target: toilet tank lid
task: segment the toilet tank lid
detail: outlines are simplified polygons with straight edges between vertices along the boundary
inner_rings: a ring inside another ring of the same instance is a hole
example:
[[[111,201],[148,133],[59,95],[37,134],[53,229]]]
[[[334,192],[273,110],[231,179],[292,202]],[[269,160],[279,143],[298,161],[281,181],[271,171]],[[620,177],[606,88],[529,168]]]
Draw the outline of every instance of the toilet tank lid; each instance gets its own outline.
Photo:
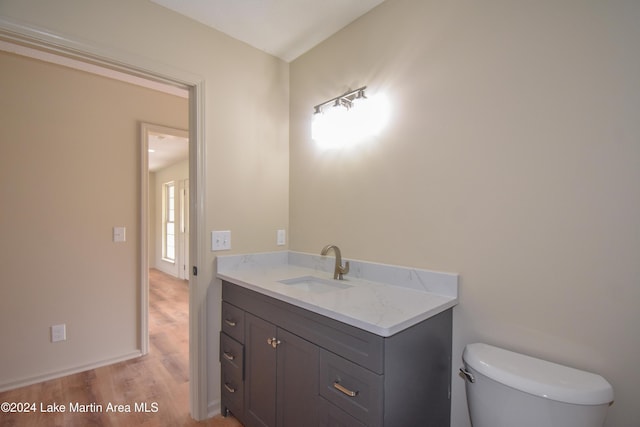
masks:
[[[505,385],[527,393],[557,401],[574,404],[593,405],[608,403],[613,401],[613,390],[611,386],[604,378],[599,375],[550,362],[481,343],[474,343],[466,346],[463,355],[463,359],[466,364],[481,374]]]

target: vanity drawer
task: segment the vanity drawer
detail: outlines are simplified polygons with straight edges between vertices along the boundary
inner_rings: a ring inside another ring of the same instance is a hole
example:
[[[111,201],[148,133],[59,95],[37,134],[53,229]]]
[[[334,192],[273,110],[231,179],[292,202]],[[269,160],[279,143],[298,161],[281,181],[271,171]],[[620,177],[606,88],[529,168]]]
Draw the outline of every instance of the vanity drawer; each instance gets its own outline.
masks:
[[[383,392],[383,376],[368,370],[328,351],[321,349],[320,358],[320,395],[339,408],[350,414],[368,426],[374,427],[382,424]]]
[[[240,343],[244,343],[244,311],[237,307],[224,301],[222,303],[222,331]]]
[[[323,398],[319,396],[318,400],[319,412],[319,427],[366,427],[366,425],[351,416],[339,408],[333,405]]]
[[[220,332],[220,361],[223,369],[237,370],[240,379],[244,380],[244,346],[223,332]]]
[[[223,411],[227,409],[238,417],[241,417],[244,411],[244,383],[241,376],[241,372],[236,369],[230,369],[223,364],[221,371],[221,400]]]

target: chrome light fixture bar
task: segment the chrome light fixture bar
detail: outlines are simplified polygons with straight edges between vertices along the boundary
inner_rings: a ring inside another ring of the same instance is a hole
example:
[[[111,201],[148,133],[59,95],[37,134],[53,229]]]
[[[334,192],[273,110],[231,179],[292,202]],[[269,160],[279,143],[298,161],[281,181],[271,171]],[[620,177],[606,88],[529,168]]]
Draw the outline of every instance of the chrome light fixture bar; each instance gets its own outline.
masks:
[[[329,104],[333,104],[333,106],[343,106],[347,109],[350,109],[353,105],[353,101],[356,99],[366,99],[365,91],[368,86],[364,86],[357,89],[349,91],[341,95],[326,101],[314,106],[314,114],[318,114],[321,113],[321,108]]]

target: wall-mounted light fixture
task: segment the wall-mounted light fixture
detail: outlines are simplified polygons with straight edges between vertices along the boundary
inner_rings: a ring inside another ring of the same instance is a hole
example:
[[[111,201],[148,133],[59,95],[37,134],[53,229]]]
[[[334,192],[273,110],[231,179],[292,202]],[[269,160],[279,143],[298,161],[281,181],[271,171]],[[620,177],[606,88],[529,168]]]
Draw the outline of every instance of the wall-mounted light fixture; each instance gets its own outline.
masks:
[[[366,96],[365,91],[367,87],[363,86],[357,89],[349,91],[339,96],[314,106],[314,110],[312,126],[312,138],[322,146],[332,148],[343,147],[360,141],[367,137],[378,133],[386,123],[388,115],[388,105],[385,98],[380,95],[370,98]]]
[[[330,104],[334,106],[343,106],[348,110],[353,106],[354,100],[366,99],[365,91],[367,87],[364,86],[355,90],[349,91],[344,94],[314,106],[314,114],[318,114],[322,113],[322,108]]]

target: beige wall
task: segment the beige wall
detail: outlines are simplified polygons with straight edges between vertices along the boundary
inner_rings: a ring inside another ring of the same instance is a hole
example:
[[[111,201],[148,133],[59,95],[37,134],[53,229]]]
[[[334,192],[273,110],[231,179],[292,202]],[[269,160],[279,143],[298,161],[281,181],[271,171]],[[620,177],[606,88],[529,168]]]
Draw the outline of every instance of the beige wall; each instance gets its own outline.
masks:
[[[37,378],[133,355],[140,349],[138,324],[140,301],[139,291],[140,157],[139,121],[178,127],[188,126],[188,105],[185,99],[0,51],[0,94],[0,170],[2,209],[0,220],[0,293],[0,336],[4,344],[0,356],[0,388]],[[67,324],[67,341],[50,343],[49,326],[59,323]],[[113,226],[126,226],[126,243],[112,243]]]
[[[202,82],[204,100],[204,149],[205,187],[203,244],[199,249],[203,256],[199,266],[198,286],[194,291],[196,300],[194,318],[204,322],[203,310],[207,291],[209,296],[209,345],[205,354],[218,355],[218,346],[220,286],[213,273],[214,253],[210,251],[209,231],[232,230],[232,253],[282,250],[276,243],[276,229],[287,228],[289,211],[288,200],[288,124],[289,68],[288,64],[221,33],[145,0],[61,0],[54,2],[43,0],[3,0],[0,4],[0,16],[59,35],[75,43],[135,65],[159,65],[162,70],[173,75],[188,75]],[[208,398],[212,411],[219,402],[219,364],[215,355],[209,358]]]
[[[328,243],[338,244],[346,257],[460,273],[460,304],[454,311],[454,369],[460,365],[464,344],[479,340],[600,373],[612,383],[617,395],[607,425],[613,427],[636,426],[640,351],[640,285],[640,116],[640,50],[640,3],[631,1],[465,1],[389,0],[291,64],[290,165],[290,248],[315,253]],[[310,139],[311,106],[362,85],[369,85],[369,93],[385,92],[392,104],[392,118],[383,134],[359,149],[340,152],[320,151]],[[463,383],[453,371],[453,427],[469,427]]]

